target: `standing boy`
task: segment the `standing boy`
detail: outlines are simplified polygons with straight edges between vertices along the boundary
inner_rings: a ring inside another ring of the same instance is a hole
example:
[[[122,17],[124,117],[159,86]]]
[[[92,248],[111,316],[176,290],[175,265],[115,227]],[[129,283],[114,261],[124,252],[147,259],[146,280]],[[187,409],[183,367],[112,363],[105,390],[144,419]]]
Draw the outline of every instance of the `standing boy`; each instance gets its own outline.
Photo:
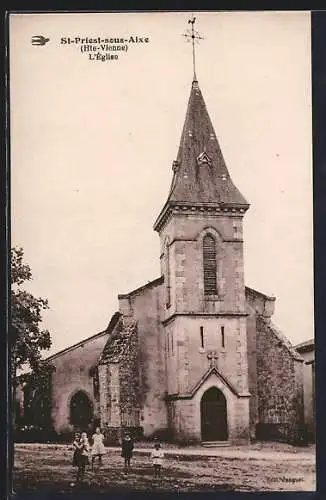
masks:
[[[121,454],[124,459],[124,467],[126,471],[130,466],[130,461],[132,457],[133,447],[134,449],[134,444],[133,440],[129,434],[126,434],[123,439],[122,442],[122,452]]]

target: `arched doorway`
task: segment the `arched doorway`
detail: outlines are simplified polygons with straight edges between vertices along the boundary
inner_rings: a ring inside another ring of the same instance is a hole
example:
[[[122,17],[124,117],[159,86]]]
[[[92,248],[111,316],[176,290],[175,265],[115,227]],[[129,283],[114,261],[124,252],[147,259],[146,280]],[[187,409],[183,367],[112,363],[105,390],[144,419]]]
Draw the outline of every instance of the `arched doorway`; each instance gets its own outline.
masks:
[[[224,441],[228,439],[227,418],[227,406],[225,397],[221,391],[215,387],[212,387],[203,394],[201,401],[201,431],[202,441]]]
[[[82,430],[88,428],[92,421],[93,417],[93,409],[92,404],[87,394],[83,391],[79,391],[72,396],[70,403],[70,422],[73,426]]]

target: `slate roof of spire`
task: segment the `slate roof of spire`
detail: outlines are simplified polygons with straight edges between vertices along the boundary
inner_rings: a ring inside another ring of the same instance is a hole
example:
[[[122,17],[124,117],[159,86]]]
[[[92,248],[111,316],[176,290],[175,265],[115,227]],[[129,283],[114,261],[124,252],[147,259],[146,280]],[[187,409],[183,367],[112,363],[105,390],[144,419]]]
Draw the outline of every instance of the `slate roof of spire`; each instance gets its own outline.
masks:
[[[232,181],[225,163],[215,132],[206,107],[198,82],[194,79],[192,86],[184,125],[176,162],[174,164],[174,174],[168,199],[161,213],[162,214],[168,205],[174,205],[180,203],[202,205],[240,206],[245,209],[249,207],[248,203]]]

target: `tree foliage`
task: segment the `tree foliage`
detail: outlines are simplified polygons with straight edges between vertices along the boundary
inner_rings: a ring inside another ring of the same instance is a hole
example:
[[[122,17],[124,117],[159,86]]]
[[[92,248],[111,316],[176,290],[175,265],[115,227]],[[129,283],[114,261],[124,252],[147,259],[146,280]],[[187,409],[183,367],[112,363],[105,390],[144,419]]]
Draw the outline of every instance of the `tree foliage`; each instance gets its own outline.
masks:
[[[13,248],[11,252],[11,312],[10,333],[12,372],[15,380],[13,381],[16,385],[16,380],[17,370],[24,367],[30,369],[33,373],[33,378],[40,376],[47,376],[46,373],[49,369],[46,363],[42,359],[42,350],[48,350],[51,346],[51,339],[49,331],[42,328],[42,311],[49,308],[47,299],[41,298],[37,298],[22,288],[23,283],[32,279],[31,267],[23,261],[24,253],[22,248]]]

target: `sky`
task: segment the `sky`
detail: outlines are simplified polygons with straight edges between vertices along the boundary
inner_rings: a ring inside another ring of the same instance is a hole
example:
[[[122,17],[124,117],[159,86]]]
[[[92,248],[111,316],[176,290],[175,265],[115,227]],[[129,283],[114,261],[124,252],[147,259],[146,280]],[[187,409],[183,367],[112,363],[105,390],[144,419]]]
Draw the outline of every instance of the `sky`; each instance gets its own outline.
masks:
[[[169,13],[10,14],[10,129],[11,151],[11,245],[24,248],[25,259],[32,268],[33,280],[25,285],[32,294],[48,298],[50,309],[43,314],[43,325],[51,332],[53,343],[48,355],[104,330],[118,307],[117,293],[126,293],[160,276],[159,237],[153,230],[153,224],[167,198],[172,178],[172,163],[176,157],[192,81],[192,47],[182,35],[189,27],[190,12]],[[276,298],[274,322],[294,344],[310,339],[313,335],[312,153],[310,13],[304,12],[196,12],[196,28],[203,38],[196,48],[196,69],[197,77],[231,177],[251,205],[244,219],[245,284]],[[117,60],[94,60],[77,44],[61,44],[61,38],[85,38],[148,38],[149,42],[129,43]],[[31,45],[31,37],[40,34],[50,40],[43,46]]]

